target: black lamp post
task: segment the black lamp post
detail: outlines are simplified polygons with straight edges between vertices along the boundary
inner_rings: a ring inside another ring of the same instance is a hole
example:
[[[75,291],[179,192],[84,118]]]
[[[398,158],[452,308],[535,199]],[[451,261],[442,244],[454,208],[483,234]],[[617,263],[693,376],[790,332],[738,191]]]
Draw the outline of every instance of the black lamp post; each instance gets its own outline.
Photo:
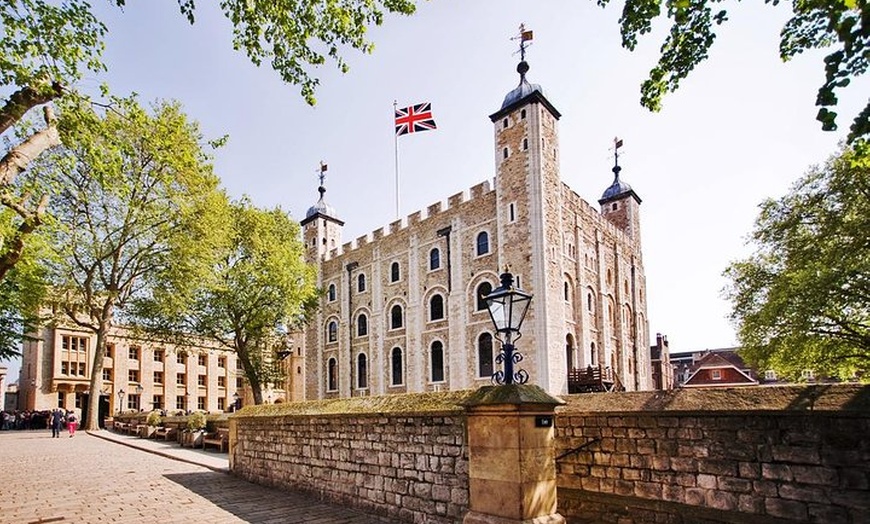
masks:
[[[125,395],[125,391],[122,389],[120,389],[117,394],[117,395],[119,399],[118,412],[119,414],[123,412],[123,400]]]
[[[237,410],[241,408],[241,398],[238,392],[234,392],[233,397],[232,396],[234,403],[234,409]]]
[[[499,338],[502,343],[502,349],[496,359],[496,363],[503,363],[503,370],[494,373],[492,380],[498,384],[523,384],[528,380],[529,376],[525,370],[514,371],[514,365],[523,360],[522,354],[515,352],[513,341],[521,336],[520,329],[531,302],[532,296],[520,289],[513,286],[514,279],[512,274],[506,268],[501,277],[501,285],[484,298],[497,334],[503,336],[503,340]]]

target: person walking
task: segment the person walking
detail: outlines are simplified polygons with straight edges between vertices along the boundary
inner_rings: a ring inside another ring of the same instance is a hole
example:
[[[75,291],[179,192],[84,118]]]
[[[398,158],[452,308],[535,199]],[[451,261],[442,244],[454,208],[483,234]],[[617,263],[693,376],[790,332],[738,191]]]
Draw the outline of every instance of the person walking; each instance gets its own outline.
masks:
[[[67,425],[69,432],[69,436],[70,438],[74,437],[78,422],[74,411],[70,411],[67,417]]]
[[[50,420],[50,424],[52,431],[52,438],[59,438],[62,427],[63,418],[63,411],[59,408],[55,408],[51,413]]]

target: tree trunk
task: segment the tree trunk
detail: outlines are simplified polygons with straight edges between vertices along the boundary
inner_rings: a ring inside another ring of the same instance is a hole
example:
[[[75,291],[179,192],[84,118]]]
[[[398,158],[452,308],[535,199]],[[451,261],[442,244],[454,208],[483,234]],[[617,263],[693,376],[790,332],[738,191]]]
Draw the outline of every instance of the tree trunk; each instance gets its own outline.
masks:
[[[31,86],[25,87],[13,93],[6,102],[0,111],[0,135],[9,128],[20,120],[26,112],[35,107],[49,102],[60,96],[64,93],[64,87],[59,83],[54,81],[49,89],[39,90]]]
[[[96,331],[96,342],[94,350],[94,356],[91,363],[90,394],[88,401],[88,419],[84,421],[86,430],[99,430],[99,405],[101,393],[103,364],[106,353],[106,346],[107,336],[112,323],[114,304],[107,300],[100,312],[102,318],[99,319],[98,327]]]
[[[0,256],[0,282],[19,260],[24,250],[26,237],[42,224],[44,212],[48,202],[48,196],[44,195],[35,209],[30,209],[27,195],[17,200],[8,190],[18,175],[25,170],[31,160],[50,148],[61,144],[53,110],[50,106],[44,106],[44,115],[46,128],[35,133],[23,142],[9,151],[0,161],[0,203],[13,210],[21,217],[22,221],[13,237],[5,243],[5,250]]]
[[[13,183],[18,174],[24,171],[29,163],[47,149],[61,144],[56,124],[56,119],[52,107],[47,105],[43,108],[46,127],[30,136],[23,142],[10,150],[0,161],[0,187],[6,187]]]

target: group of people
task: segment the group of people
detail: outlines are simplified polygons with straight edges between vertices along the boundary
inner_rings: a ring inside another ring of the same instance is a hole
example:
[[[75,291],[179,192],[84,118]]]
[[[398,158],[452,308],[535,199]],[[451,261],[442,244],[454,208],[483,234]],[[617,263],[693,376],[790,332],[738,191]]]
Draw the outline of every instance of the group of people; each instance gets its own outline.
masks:
[[[0,429],[7,430],[40,429],[51,428],[53,438],[59,438],[61,433],[65,428],[69,433],[69,438],[73,437],[78,426],[78,418],[74,410],[67,411],[61,408],[55,408],[51,410],[35,411],[16,411],[10,412],[4,411],[0,412]]]

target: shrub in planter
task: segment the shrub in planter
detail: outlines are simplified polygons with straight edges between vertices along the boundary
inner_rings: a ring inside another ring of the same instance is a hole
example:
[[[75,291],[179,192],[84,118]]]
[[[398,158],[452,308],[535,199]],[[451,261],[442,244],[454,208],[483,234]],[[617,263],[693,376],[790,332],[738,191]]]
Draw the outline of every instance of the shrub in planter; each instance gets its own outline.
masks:
[[[159,412],[155,410],[156,411],[151,411],[148,415],[146,419],[146,424],[153,427],[161,425],[162,421],[162,417],[161,417]]]
[[[187,422],[187,430],[192,431],[203,430],[206,426],[207,421],[205,413],[199,412],[194,412],[188,417]]]

